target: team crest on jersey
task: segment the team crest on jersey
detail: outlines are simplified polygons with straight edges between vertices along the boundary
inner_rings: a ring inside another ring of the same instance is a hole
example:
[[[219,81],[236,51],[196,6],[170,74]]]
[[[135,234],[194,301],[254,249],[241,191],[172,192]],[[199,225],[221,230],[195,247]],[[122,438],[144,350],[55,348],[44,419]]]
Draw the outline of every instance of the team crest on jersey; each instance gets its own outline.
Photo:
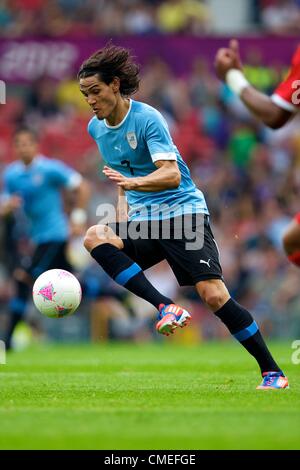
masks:
[[[135,132],[128,132],[127,135],[127,140],[131,148],[134,150],[137,148],[137,138]]]

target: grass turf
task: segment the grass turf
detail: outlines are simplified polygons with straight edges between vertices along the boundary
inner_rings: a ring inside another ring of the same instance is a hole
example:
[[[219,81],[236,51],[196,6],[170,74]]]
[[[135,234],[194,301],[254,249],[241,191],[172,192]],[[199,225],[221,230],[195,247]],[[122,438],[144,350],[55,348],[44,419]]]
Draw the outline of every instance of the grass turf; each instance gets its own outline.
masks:
[[[291,386],[289,390],[263,392],[254,390],[260,379],[255,361],[236,343],[228,341],[190,346],[176,345],[163,340],[163,344],[135,344],[119,343],[102,346],[90,345],[60,346],[54,345],[33,347],[21,353],[13,353],[8,356],[6,365],[0,365],[0,449],[226,449],[300,449],[300,394],[299,367],[291,363],[291,343],[271,343],[271,350],[289,377]]]

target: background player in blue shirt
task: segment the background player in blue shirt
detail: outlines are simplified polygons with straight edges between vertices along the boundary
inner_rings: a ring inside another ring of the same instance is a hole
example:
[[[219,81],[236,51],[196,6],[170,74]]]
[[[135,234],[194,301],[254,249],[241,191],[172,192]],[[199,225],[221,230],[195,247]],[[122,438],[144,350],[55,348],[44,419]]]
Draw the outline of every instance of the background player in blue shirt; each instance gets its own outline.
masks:
[[[46,270],[58,268],[70,270],[70,266],[66,257],[66,247],[70,232],[69,220],[63,208],[62,189],[76,190],[76,208],[72,211],[70,219],[77,226],[86,222],[86,214],[84,209],[89,197],[89,190],[87,184],[83,179],[80,174],[58,160],[48,158],[39,154],[37,138],[32,130],[25,128],[21,128],[16,133],[14,139],[16,156],[18,160],[7,166],[3,174],[3,192],[1,198],[0,212],[3,217],[13,214],[16,219],[24,214],[29,223],[29,237],[35,247],[30,266],[20,266],[15,270],[14,275],[16,282],[16,293],[10,304],[10,320],[5,339],[7,349],[11,348],[11,340],[14,329],[25,313],[27,300],[31,290],[33,280]]]
[[[109,44],[104,48],[96,52],[82,64],[78,75],[80,89],[96,116],[89,122],[88,131],[94,139],[105,162],[104,174],[118,186],[119,192],[118,213],[127,219],[123,196],[125,193],[128,206],[128,221],[121,221],[114,227],[103,223],[89,228],[85,238],[85,246],[92,256],[113,279],[137,295],[153,304],[159,310],[159,320],[156,327],[158,332],[168,335],[178,326],[185,326],[190,319],[190,314],[154,288],[142,271],[164,259],[168,261],[180,285],[193,285],[206,305],[221,319],[235,337],[258,362],[264,379],[258,388],[287,388],[288,381],[270,353],[252,316],[248,311],[231,298],[223,280],[217,247],[210,228],[207,208],[203,194],[193,183],[188,169],[172,141],[166,122],[158,111],[146,104],[133,101],[129,98],[139,87],[139,69],[126,49]],[[192,226],[192,232],[200,233],[200,246],[188,248],[188,238],[184,230],[178,238],[179,224]],[[169,224],[170,234],[166,235],[163,229]],[[141,237],[135,236],[140,229]]]

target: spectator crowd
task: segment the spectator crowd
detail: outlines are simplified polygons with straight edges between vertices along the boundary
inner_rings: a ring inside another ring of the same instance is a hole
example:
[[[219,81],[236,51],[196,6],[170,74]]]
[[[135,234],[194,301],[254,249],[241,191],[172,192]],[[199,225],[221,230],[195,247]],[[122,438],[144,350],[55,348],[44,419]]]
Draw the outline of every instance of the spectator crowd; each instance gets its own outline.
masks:
[[[87,35],[117,35],[132,34],[136,35],[155,34],[187,34],[198,35],[218,32],[214,20],[215,11],[211,6],[211,0],[0,0],[0,37],[23,37],[35,35],[50,37],[56,37],[64,35],[83,37]],[[252,30],[261,30],[276,34],[297,34],[300,30],[300,5],[299,0],[245,0],[247,23]],[[219,0],[219,7],[215,0],[215,5],[220,12],[225,4],[224,0]]]
[[[285,258],[281,245],[281,235],[288,222],[299,209],[300,183],[300,155],[299,122],[297,118],[282,131],[270,131],[257,124],[238,100],[214,76],[205,62],[200,58],[195,62],[192,72],[185,78],[176,78],[170,71],[167,64],[157,57],[143,68],[141,87],[135,98],[149,103],[158,108],[168,121],[174,140],[190,169],[195,182],[206,196],[211,214],[211,220],[216,238],[220,246],[225,279],[235,297],[252,309],[270,334],[287,334],[299,327],[300,300],[298,292],[299,273]],[[116,199],[115,187],[101,176],[101,162],[96,147],[85,130],[91,112],[84,106],[78,106],[77,97],[72,104],[69,98],[74,82],[53,85],[45,78],[21,97],[10,100],[0,108],[0,152],[2,167],[13,158],[11,135],[20,122],[25,122],[35,128],[40,135],[42,151],[47,155],[59,158],[76,167],[92,184],[92,196],[89,207],[89,220],[91,224],[97,223],[96,210],[100,203],[114,203]],[[195,297],[192,289],[179,289],[169,268],[163,264],[148,273],[151,278],[166,294],[192,303],[192,307],[200,319],[201,333],[205,338],[220,334],[220,327]],[[80,247],[82,240],[74,238],[70,244],[70,257],[79,271],[88,268],[89,259]],[[9,292],[4,266],[5,253],[2,254],[0,297],[4,306]],[[151,308],[143,304],[139,305],[136,298],[133,302],[137,311],[147,311],[151,316]],[[270,92],[273,84],[264,81],[265,91]],[[88,269],[87,274],[93,280],[98,275],[93,267],[93,276]]]

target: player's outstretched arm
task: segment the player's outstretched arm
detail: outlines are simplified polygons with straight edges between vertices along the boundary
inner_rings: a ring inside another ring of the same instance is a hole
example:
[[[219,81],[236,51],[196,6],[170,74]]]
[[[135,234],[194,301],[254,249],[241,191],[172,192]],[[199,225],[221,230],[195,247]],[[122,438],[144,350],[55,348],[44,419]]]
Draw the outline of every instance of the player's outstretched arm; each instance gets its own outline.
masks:
[[[228,48],[222,48],[218,50],[215,60],[215,68],[218,77],[227,84],[234,93],[237,94],[252,114],[263,122],[268,127],[275,129],[282,127],[290,118],[294,114],[278,106],[272,101],[270,97],[258,91],[248,82],[243,73],[243,69],[239,51],[239,44],[237,40],[231,40]]]
[[[107,177],[125,190],[130,190],[151,192],[177,188],[180,184],[181,180],[181,175],[176,161],[162,160],[154,162],[157,170],[144,177],[131,177],[133,178],[126,177],[117,171],[106,166],[103,168],[103,172]]]
[[[251,112],[267,126],[273,129],[278,129],[284,126],[287,122],[294,114],[289,111],[285,110],[277,105],[272,101],[270,97],[260,92],[253,87],[249,86],[243,89],[240,95],[240,97],[243,102]]]

